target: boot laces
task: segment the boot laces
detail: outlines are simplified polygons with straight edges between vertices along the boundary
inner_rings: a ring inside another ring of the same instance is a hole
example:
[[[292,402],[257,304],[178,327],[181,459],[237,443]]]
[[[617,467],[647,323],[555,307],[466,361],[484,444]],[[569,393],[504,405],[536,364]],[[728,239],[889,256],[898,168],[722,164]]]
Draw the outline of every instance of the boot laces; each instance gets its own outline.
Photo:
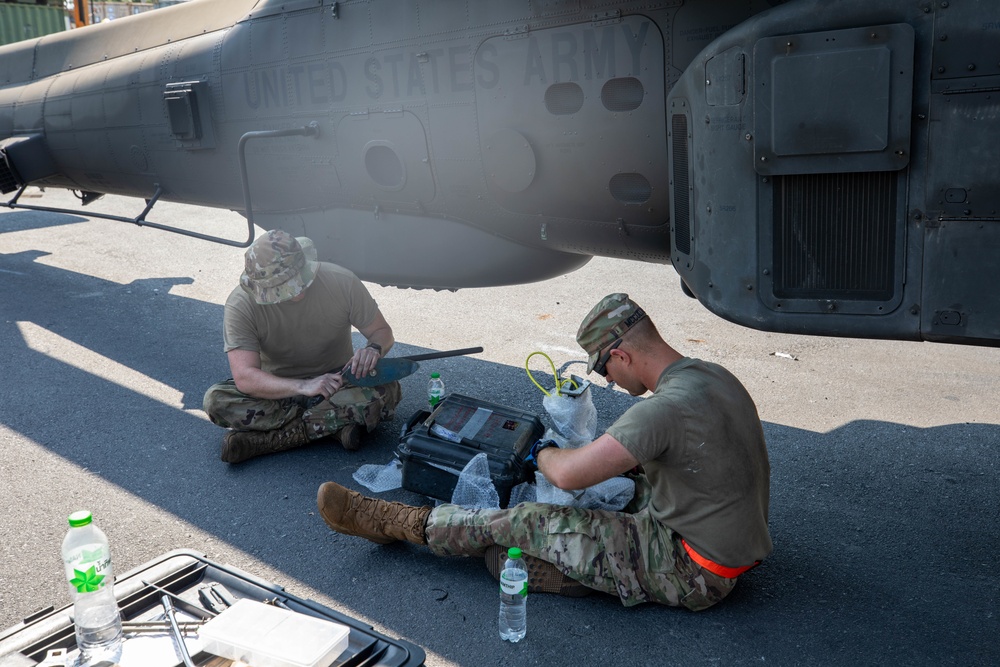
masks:
[[[354,514],[371,517],[374,520],[380,520],[385,511],[380,511],[379,504],[386,502],[376,498],[372,498],[356,492],[351,491],[350,512]]]
[[[421,511],[426,508],[408,505],[400,502],[392,502],[366,496],[357,492],[351,491],[351,499],[349,505],[349,513],[354,516],[367,517],[375,529],[379,534],[389,536],[388,529],[396,528],[409,535],[419,542],[424,540],[423,527],[418,519]]]
[[[299,435],[298,423],[294,421],[281,428],[276,434],[277,444],[282,445],[289,441],[295,440]]]

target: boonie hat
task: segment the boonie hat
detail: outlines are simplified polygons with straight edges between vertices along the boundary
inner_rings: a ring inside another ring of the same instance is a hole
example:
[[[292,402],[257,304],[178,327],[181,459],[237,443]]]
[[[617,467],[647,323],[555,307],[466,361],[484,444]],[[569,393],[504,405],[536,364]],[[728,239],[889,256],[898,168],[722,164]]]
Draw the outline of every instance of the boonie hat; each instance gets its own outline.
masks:
[[[252,295],[258,304],[276,304],[296,297],[313,282],[318,268],[317,255],[314,244],[306,237],[294,237],[282,230],[270,230],[258,238],[245,253],[245,269],[240,279],[241,286]]]
[[[587,372],[592,372],[602,350],[622,336],[646,316],[644,311],[624,293],[615,293],[606,296],[594,307],[584,319],[577,332],[576,339],[580,346],[589,354]]]

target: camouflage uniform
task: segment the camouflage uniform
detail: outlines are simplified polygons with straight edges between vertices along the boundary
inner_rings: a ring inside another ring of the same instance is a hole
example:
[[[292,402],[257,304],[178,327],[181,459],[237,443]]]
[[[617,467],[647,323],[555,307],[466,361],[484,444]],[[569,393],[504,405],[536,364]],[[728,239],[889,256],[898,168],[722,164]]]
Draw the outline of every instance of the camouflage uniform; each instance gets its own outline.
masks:
[[[350,423],[362,424],[370,433],[380,421],[392,419],[401,395],[400,384],[395,382],[375,387],[345,387],[330,397],[313,405],[311,397],[299,396],[275,400],[253,398],[239,391],[231,378],[211,386],[204,397],[204,409],[213,423],[222,427],[243,430],[269,431],[281,428],[296,419],[301,419],[305,422],[310,441],[331,435]]]
[[[769,471],[762,429],[752,400],[737,380],[721,369],[696,360],[682,360],[664,368],[650,398],[632,407],[606,431],[644,466],[645,474],[635,475],[636,495],[624,512],[600,511],[528,502],[506,510],[469,510],[450,504],[431,510],[426,527],[427,545],[438,555],[481,555],[493,544],[519,547],[525,553],[554,565],[565,575],[593,589],[618,596],[625,607],[649,601],[701,611],[722,600],[736,586],[736,576],[770,553],[771,545],[766,526]],[[592,309],[579,328],[576,339],[588,356],[587,370],[605,374],[608,360],[625,335],[647,316],[624,292],[608,295]],[[724,568],[698,552],[688,550],[677,530],[685,530],[685,537],[722,554],[738,567]],[[700,398],[719,399],[727,412],[718,414],[697,404]],[[708,441],[710,453],[693,459],[687,457],[691,450],[701,451]],[[676,384],[670,386],[672,368],[678,368]],[[699,469],[688,471],[692,460],[698,461]],[[692,553],[700,554],[701,563],[693,561]],[[742,468],[732,461],[746,462]],[[726,432],[729,426],[740,433]]]
[[[490,545],[517,546],[525,553],[553,564],[566,575],[593,589],[619,597],[625,607],[647,602],[684,607],[694,611],[706,609],[726,597],[736,584],[736,579],[726,579],[708,572],[693,562],[681,544],[680,536],[651,516],[647,506],[650,488],[643,475],[636,475],[636,496],[624,512],[598,511],[536,503],[523,503],[507,510],[468,510],[456,505],[441,505],[430,512],[426,529],[427,546],[438,555],[482,556]]]
[[[286,378],[312,378],[331,371],[325,365],[334,360],[348,361],[352,353],[351,327],[371,321],[379,312],[376,303],[354,274],[341,267],[318,262],[314,244],[306,237],[296,238],[281,230],[272,230],[259,237],[245,253],[245,268],[239,284],[227,300],[224,321],[224,350],[244,349],[259,352],[262,370]],[[329,436],[353,423],[372,431],[380,421],[392,418],[401,395],[399,382],[368,388],[346,386],[324,401],[301,395],[275,400],[252,397],[239,391],[232,378],[212,385],[204,395],[203,409],[214,424],[238,431],[274,432],[298,420],[304,421],[309,441]],[[308,288],[318,301],[307,308],[309,296],[293,312],[322,312],[322,319],[297,320],[284,309]],[[320,338],[305,332],[322,331]]]

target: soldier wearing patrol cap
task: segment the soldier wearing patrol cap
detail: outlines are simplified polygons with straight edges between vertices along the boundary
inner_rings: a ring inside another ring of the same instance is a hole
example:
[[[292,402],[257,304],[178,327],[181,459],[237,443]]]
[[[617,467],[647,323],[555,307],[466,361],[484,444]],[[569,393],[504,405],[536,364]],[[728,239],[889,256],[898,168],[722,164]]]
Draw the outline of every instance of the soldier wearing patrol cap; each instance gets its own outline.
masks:
[[[233,378],[210,386],[204,398],[204,410],[215,424],[230,429],[223,438],[221,460],[232,463],[297,447],[331,435],[347,450],[359,449],[363,433],[374,429],[380,421],[392,417],[401,395],[398,381],[371,388],[345,386],[341,371],[348,368],[355,377],[364,377],[395,343],[392,330],[364,285],[353,273],[337,265],[318,261],[312,240],[272,229],[257,239],[245,253],[245,271],[225,304],[223,338]],[[358,329],[368,341],[366,346],[353,350],[351,327]]]
[[[758,564],[773,549],[768,531],[769,465],[762,426],[753,401],[740,382],[720,365],[683,356],[665,342],[645,312],[624,293],[608,294],[585,316],[576,337],[588,356],[588,371],[599,373],[636,396],[652,391],[652,395],[629,408],[606,432],[592,442],[576,449],[560,449],[550,442],[536,442],[525,462],[538,468],[551,483],[564,490],[581,490],[617,475],[628,474],[636,481],[636,495],[623,513],[527,502],[505,510],[466,509],[449,503],[435,507],[415,507],[366,497],[329,481],[320,487],[317,500],[321,515],[333,530],[384,544],[400,539],[427,546],[438,555],[483,555],[494,578],[499,575],[507,547],[519,547],[526,556],[529,573],[529,591],[579,596],[595,590],[617,596],[625,607],[651,601],[696,610],[708,608],[730,593],[739,575]]]
[[[602,369],[607,360],[607,354],[601,355],[604,348],[616,349],[622,340],[622,336],[646,317],[645,312],[622,292],[606,296],[598,305],[594,307],[581,324],[577,334],[577,342],[588,354],[587,372],[594,372],[597,367]],[[605,374],[599,370],[599,374]]]

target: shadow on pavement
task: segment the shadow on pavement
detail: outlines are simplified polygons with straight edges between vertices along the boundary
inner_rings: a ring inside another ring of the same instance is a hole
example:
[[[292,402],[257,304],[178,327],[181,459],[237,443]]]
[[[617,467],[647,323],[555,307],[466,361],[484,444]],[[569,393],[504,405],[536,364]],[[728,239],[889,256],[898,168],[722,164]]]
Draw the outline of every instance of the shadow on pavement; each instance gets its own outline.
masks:
[[[926,429],[884,422],[853,422],[826,434],[766,423],[772,469],[771,527],[776,551],[762,566],[743,577],[729,600],[702,614],[650,606],[627,610],[611,598],[596,596],[577,600],[535,595],[529,615],[529,641],[516,647],[497,643],[495,623],[496,589],[480,561],[439,558],[410,545],[379,546],[330,532],[314,511],[317,485],[331,479],[359,489],[350,476],[361,464],[390,462],[403,423],[423,405],[427,373],[437,369],[453,391],[543,415],[542,396],[520,369],[466,356],[421,363],[421,371],[403,381],[404,398],[392,423],[383,425],[360,453],[319,445],[230,467],[217,459],[222,430],[197,417],[27,346],[20,323],[30,323],[181,393],[184,410],[199,410],[204,389],[229,373],[221,345],[222,307],[169,294],[170,287],[190,279],[140,280],[124,286],[36,263],[39,253],[0,254],[4,296],[0,321],[2,424],[62,457],[338,601],[351,612],[458,664],[566,663],[567,656],[586,655],[597,646],[604,664],[665,664],[673,654],[686,663],[748,664],[783,655],[788,664],[987,663],[997,656],[990,642],[998,629],[995,573],[1000,426],[965,423]],[[594,397],[603,428],[637,399],[595,386]],[[383,497],[419,503],[424,499],[399,489]],[[393,355],[426,351],[400,343]],[[4,216],[5,225],[18,224],[19,215]],[[392,323],[405,341],[405,323]]]

